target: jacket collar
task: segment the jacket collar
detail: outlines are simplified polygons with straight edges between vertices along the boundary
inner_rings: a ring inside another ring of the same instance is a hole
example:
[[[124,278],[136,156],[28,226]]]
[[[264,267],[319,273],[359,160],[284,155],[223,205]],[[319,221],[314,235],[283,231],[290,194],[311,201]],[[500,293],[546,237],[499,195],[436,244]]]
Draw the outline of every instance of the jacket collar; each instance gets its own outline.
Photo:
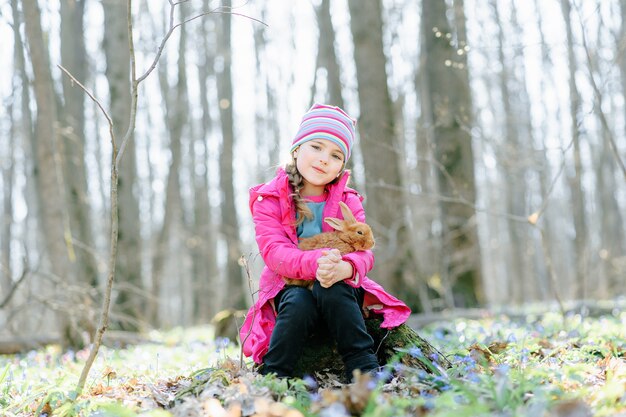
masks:
[[[281,223],[295,242],[297,242],[294,224],[295,214],[295,210],[293,205],[292,190],[287,174],[283,168],[279,168],[274,178],[267,183],[256,185],[250,189],[249,207],[252,213],[253,205],[257,200],[270,196],[278,198],[282,216]],[[344,192],[350,192],[357,193],[346,185],[350,177],[350,171],[344,171],[338,181],[328,186],[327,190],[329,194],[325,204],[323,217],[334,216],[338,211],[339,202],[343,200],[343,196]],[[330,231],[333,229],[323,221],[322,226],[322,231]]]

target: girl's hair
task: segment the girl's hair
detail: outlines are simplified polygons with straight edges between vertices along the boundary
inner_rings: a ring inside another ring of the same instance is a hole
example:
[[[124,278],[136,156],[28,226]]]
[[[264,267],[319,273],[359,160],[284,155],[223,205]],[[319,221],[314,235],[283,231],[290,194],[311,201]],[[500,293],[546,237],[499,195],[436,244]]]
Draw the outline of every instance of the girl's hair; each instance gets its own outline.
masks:
[[[306,199],[300,195],[300,191],[304,183],[304,179],[297,169],[295,159],[285,165],[285,172],[287,173],[289,182],[293,189],[292,197],[294,201],[297,215],[296,218],[296,226],[300,225],[306,219],[312,219],[313,215],[306,203]]]

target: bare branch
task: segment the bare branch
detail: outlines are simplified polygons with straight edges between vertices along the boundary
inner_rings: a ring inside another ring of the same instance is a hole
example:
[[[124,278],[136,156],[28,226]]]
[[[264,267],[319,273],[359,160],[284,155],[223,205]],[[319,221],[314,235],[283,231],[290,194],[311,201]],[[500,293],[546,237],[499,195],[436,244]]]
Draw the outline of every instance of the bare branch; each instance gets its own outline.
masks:
[[[72,81],[74,83],[78,85],[92,100],[99,108],[107,120],[109,128],[109,133],[113,149],[115,149],[115,142],[114,127],[113,122],[110,116],[98,99],[81,83],[65,68],[61,64],[56,66],[63,71]]]

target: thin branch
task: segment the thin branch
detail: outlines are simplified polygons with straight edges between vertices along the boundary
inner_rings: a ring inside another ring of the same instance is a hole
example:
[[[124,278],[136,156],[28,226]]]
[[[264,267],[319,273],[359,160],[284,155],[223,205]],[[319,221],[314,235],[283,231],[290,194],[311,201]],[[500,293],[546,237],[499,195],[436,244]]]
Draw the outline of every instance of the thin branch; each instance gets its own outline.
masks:
[[[81,87],[86,94],[95,102],[100,109],[103,114],[106,118],[109,124],[109,125],[113,125],[113,121],[98,99],[81,83],[65,68],[61,65],[57,64],[57,67],[63,71],[72,81],[74,83]]]
[[[254,293],[252,289],[252,278],[249,264],[247,260],[244,256],[241,256],[239,260],[240,264],[244,269],[248,279],[248,284],[249,290],[252,300],[252,305],[255,302],[254,297]],[[240,368],[243,368],[243,347],[245,343],[251,334],[251,333],[256,316],[256,308],[252,307],[252,317],[250,327],[246,335],[243,340],[240,340],[241,345],[240,348]]]

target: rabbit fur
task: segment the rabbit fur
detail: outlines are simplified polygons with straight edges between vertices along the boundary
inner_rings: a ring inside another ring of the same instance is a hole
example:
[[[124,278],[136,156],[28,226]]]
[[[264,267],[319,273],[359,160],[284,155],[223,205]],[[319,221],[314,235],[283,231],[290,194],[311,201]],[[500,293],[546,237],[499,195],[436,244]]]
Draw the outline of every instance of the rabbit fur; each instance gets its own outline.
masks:
[[[338,249],[342,255],[357,251],[373,249],[375,242],[370,226],[365,223],[357,221],[347,205],[340,201],[340,209],[344,217],[343,220],[336,218],[328,217],[323,220],[336,230],[335,231],[325,232],[306,238],[300,240],[298,246],[300,250],[309,250],[325,248]],[[311,280],[294,279],[283,277],[287,285],[294,285],[303,287],[312,288],[314,281]]]

